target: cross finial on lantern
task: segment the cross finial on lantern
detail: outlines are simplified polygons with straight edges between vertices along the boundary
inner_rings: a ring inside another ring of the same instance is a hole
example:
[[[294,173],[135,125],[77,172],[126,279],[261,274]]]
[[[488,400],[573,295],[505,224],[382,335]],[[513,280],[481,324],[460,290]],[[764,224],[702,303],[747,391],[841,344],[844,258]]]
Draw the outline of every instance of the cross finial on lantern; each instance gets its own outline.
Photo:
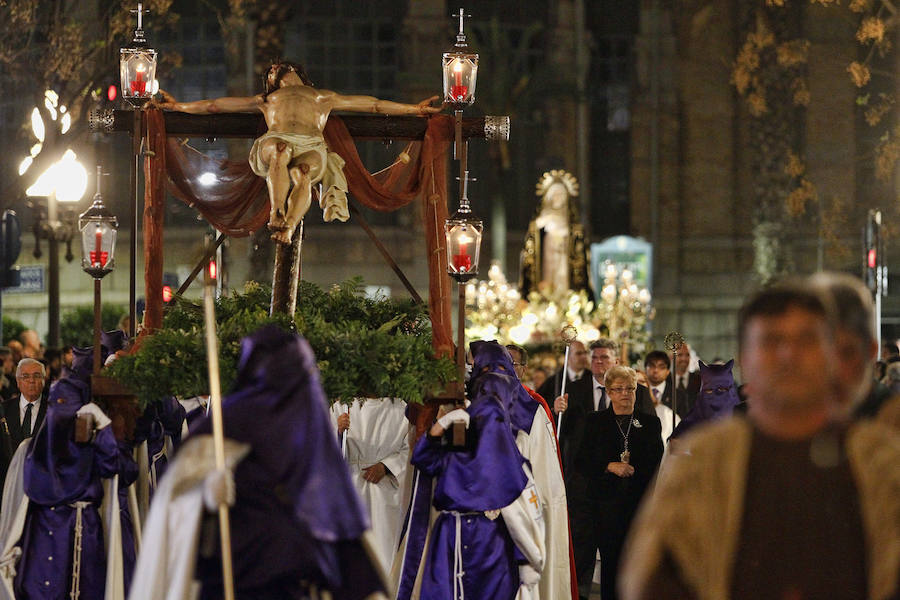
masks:
[[[457,36],[457,42],[465,43],[464,22],[464,17],[468,17],[472,18],[470,14],[465,14],[464,9],[460,7],[458,14],[451,15],[459,18],[459,30]]]
[[[462,178],[457,177],[457,180],[461,180],[462,185],[461,188],[461,193],[459,209],[459,213],[470,213],[471,211],[468,196],[468,187],[470,182],[476,182],[478,178],[470,177],[468,170],[464,170]]]
[[[143,4],[139,2],[136,10],[133,9],[129,12],[137,14],[137,29],[140,30],[142,29],[142,17],[144,13],[149,13],[149,11],[143,9]]]
[[[143,33],[142,22],[143,14],[149,14],[149,10],[143,9],[143,3],[137,3],[137,9],[132,9],[130,12],[137,15],[137,26],[134,32],[134,42],[145,43],[144,32]]]

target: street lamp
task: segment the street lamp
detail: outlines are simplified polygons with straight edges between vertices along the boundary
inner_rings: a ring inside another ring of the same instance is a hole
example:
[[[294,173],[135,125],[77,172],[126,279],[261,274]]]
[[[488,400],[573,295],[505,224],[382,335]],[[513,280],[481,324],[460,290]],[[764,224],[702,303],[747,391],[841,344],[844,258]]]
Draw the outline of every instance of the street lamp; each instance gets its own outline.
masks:
[[[67,246],[66,260],[70,262],[73,258],[71,250],[71,241],[74,234],[74,210],[70,205],[79,201],[85,193],[87,182],[87,173],[72,150],[68,149],[60,160],[49,167],[26,192],[27,196],[47,198],[46,209],[39,203],[32,205],[39,211],[33,227],[35,238],[34,258],[41,258],[39,239],[48,240],[48,332],[47,341],[48,347],[58,348],[60,344],[59,277],[59,242],[65,242]],[[62,219],[59,218],[58,201],[67,205],[63,210]]]
[[[81,232],[82,250],[82,269],[94,279],[94,331],[93,354],[93,373],[98,374],[100,370],[101,323],[101,279],[115,268],[114,256],[116,236],[118,224],[117,219],[104,205],[100,190],[101,186],[102,168],[97,165],[97,191],[94,196],[92,205],[79,217],[79,228]]]

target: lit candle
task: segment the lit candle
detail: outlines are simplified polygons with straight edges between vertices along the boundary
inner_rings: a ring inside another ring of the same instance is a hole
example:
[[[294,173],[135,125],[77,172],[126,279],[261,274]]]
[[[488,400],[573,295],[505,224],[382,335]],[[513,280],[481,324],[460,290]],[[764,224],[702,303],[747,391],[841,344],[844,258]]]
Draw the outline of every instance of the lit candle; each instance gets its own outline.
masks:
[[[146,88],[146,82],[143,77],[143,70],[139,69],[136,72],[136,79],[131,82],[131,90],[133,94],[138,95],[144,95]]]
[[[103,260],[102,253],[102,230],[97,226],[95,234],[95,252],[92,253],[91,261],[94,266],[104,266],[105,261]]]
[[[459,243],[458,253],[453,256],[453,265],[457,272],[469,272],[471,268],[471,256],[467,254],[467,246],[466,242],[461,240]]]
[[[467,86],[462,84],[462,65],[461,61],[457,59],[454,63],[453,69],[454,75],[454,84],[451,88],[451,95],[454,100],[460,101],[464,100],[467,94]]]

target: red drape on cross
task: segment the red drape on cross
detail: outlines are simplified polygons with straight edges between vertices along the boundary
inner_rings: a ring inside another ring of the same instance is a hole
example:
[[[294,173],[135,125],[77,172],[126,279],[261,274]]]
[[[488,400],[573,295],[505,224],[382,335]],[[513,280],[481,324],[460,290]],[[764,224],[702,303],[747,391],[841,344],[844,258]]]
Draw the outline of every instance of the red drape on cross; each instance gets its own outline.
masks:
[[[176,139],[167,139],[162,111],[149,107],[146,112],[148,151],[144,165],[145,178],[144,243],[146,302],[144,329],[151,332],[162,324],[162,237],[165,193],[167,188],[178,198],[198,210],[217,229],[232,237],[248,235],[266,223],[270,211],[264,180],[253,174],[246,162],[214,160],[185,149]],[[446,154],[453,137],[452,119],[444,114],[429,118],[424,141],[411,143],[406,150],[409,162],[400,161],[376,175],[371,175],[361,161],[352,138],[340,118],[334,115],[329,118],[324,134],[329,149],[339,154],[346,163],[344,170],[352,196],[366,207],[383,212],[397,210],[420,198],[429,268],[429,306],[435,352],[452,357],[452,328],[450,316],[450,279],[446,272],[446,251],[442,226],[447,217]],[[220,186],[198,185],[198,175],[211,167]]]

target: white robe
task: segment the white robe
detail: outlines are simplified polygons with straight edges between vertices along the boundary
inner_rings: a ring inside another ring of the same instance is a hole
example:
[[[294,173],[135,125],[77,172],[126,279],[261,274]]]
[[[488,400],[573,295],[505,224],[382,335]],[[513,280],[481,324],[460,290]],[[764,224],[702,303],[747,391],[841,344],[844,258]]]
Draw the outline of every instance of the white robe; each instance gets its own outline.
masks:
[[[390,572],[401,530],[405,506],[401,504],[410,455],[408,436],[410,426],[405,416],[406,402],[387,398],[373,399],[355,399],[350,408],[350,428],[347,432],[346,459],[349,465],[352,482],[367,506],[371,522],[371,532],[377,556],[385,572]],[[389,472],[377,484],[366,481],[363,477],[363,469],[378,463],[383,463]],[[332,423],[337,429],[337,417],[347,411],[348,406],[336,403],[331,408]]]
[[[529,432],[519,431],[515,442],[522,456],[529,460],[541,508],[544,525],[545,560],[538,589],[540,598],[544,600],[565,599],[572,598],[567,504],[565,487],[556,447],[556,440],[552,424],[542,406],[537,403],[533,422]]]
[[[673,425],[672,416],[673,412],[671,408],[660,403],[655,405],[656,416],[660,419],[661,425],[661,436],[664,447],[667,446],[668,440],[673,431]],[[675,417],[675,427],[680,423],[681,419],[677,414]]]

